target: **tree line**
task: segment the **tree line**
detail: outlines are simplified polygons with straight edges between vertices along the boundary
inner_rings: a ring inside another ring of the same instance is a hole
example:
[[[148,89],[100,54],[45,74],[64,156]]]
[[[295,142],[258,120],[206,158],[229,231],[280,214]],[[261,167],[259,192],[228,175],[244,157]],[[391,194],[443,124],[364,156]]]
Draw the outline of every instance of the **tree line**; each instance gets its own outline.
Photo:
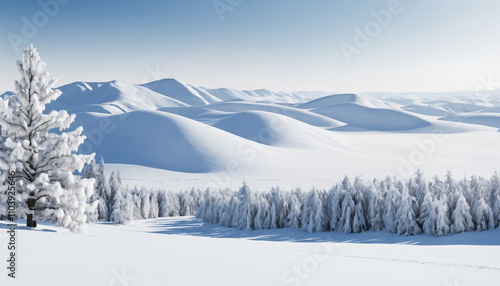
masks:
[[[196,215],[204,221],[247,230],[256,229],[292,228],[310,232],[331,231],[341,231],[347,233],[357,233],[369,230],[384,230],[401,235],[414,235],[422,233],[435,236],[441,236],[475,230],[485,230],[498,227],[500,222],[500,179],[496,171],[489,180],[478,176],[455,181],[449,171],[443,181],[436,176],[428,182],[419,170],[414,178],[404,181],[389,177],[383,180],[366,180],[356,177],[352,183],[348,176],[328,190],[313,189],[307,192],[297,189],[286,193],[277,188],[273,188],[268,192],[253,192],[245,183],[237,192],[206,190]]]
[[[162,190],[149,190],[145,188],[132,188],[124,187],[119,172],[113,172],[108,176],[103,158],[98,165],[93,159],[83,170],[82,177],[95,180],[94,187],[94,191],[88,202],[89,207],[87,213],[87,222],[92,222],[105,221],[124,224],[134,220],[148,219],[161,217],[184,216],[194,215],[197,207],[200,203],[201,193],[199,190],[194,190],[175,193]]]
[[[290,228],[309,232],[332,231],[339,231],[347,233],[356,233],[369,230],[377,231],[384,230],[401,235],[414,235],[422,233],[435,236],[441,236],[469,231],[493,229],[500,226],[500,178],[496,171],[489,180],[479,176],[474,176],[456,181],[449,171],[443,181],[437,176],[427,182],[420,171],[412,178],[406,181],[388,177],[382,180],[366,180],[356,177],[352,182],[348,176],[328,190],[314,189],[305,192],[299,188],[289,191],[282,191],[279,187],[273,188],[269,191],[252,191],[245,182],[238,191],[208,189],[203,192],[199,190],[172,192],[123,187],[119,173],[113,172],[108,179],[102,158],[100,164],[93,162],[84,169],[83,177],[95,179],[95,189],[89,203],[98,204],[87,216],[88,222],[103,221],[110,221],[118,223],[126,223],[133,220],[162,217],[194,215],[204,221],[244,230]]]

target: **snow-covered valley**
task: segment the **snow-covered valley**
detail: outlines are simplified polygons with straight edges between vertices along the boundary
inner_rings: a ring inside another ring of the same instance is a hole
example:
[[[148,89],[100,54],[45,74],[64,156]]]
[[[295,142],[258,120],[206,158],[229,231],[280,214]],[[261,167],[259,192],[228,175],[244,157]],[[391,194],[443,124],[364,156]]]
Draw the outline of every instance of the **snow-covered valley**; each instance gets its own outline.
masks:
[[[122,82],[88,83],[80,82],[60,87],[63,95],[46,110],[67,110],[77,116],[72,128],[83,125],[87,139],[78,151],[86,154],[95,153],[106,160],[107,172],[119,171],[127,188],[139,187],[125,197],[129,203],[138,198],[128,219],[174,215],[169,217],[131,221],[124,225],[90,222],[87,235],[75,235],[62,228],[42,222],[36,229],[17,228],[17,254],[18,276],[13,285],[161,285],[165,283],[180,285],[330,285],[333,281],[338,285],[494,285],[500,278],[499,229],[494,229],[493,213],[483,218],[475,201],[484,204],[480,197],[489,198],[496,185],[486,183],[481,196],[468,195],[473,215],[466,226],[457,231],[455,225],[441,233],[439,228],[413,231],[407,227],[397,233],[427,233],[403,237],[386,231],[373,231],[372,218],[359,230],[342,230],[341,225],[351,226],[350,222],[334,224],[329,221],[311,233],[305,232],[309,223],[305,214],[308,195],[295,194],[303,205],[301,230],[259,225],[258,219],[271,217],[269,193],[260,195],[250,194],[250,208],[262,208],[266,215],[252,213],[247,227],[255,230],[241,230],[208,223],[191,216],[179,217],[177,208],[186,206],[181,195],[161,196],[163,191],[238,189],[245,181],[253,192],[267,192],[278,185],[285,193],[299,186],[305,194],[314,187],[321,197],[320,204],[329,220],[334,206],[328,198],[335,197],[336,189],[330,189],[345,177],[361,176],[368,183],[373,177],[381,180],[388,176],[405,181],[413,177],[419,168],[429,180],[433,175],[443,176],[449,169],[458,180],[471,175],[490,177],[497,168],[500,157],[499,151],[500,102],[496,91],[479,101],[474,92],[435,95],[417,94],[411,95],[349,94],[317,95],[313,93],[301,94],[197,88],[170,78],[143,85],[133,85]],[[230,211],[223,205],[211,205],[207,202],[220,199],[221,192],[202,199],[199,191],[191,204],[205,204],[201,217],[206,221],[223,221],[206,214]],[[293,198],[287,195],[276,207],[286,209]],[[444,213],[456,213],[452,203]],[[1,222],[0,229],[10,230],[6,222]],[[357,196],[351,187],[344,194]],[[484,221],[486,231],[476,231]],[[371,201],[367,196],[363,202],[367,208]],[[50,246],[55,242],[60,247],[55,250]],[[277,222],[285,225],[288,217]],[[160,190],[151,193],[142,188]],[[436,188],[430,180],[431,193]],[[461,180],[462,188],[470,183]],[[8,239],[5,230],[0,238]],[[497,204],[491,199],[491,209]],[[342,200],[342,212],[347,208]],[[394,222],[403,225],[397,217]],[[409,221],[416,222],[413,214]]]
[[[236,189],[245,179],[251,186],[267,189],[273,186],[309,188],[313,186],[328,188],[346,174],[352,177],[360,175],[366,178],[396,176],[404,179],[413,175],[420,168],[426,176],[443,175],[450,169],[456,177],[475,175],[490,176],[497,168],[500,156],[496,151],[500,141],[498,130],[500,126],[500,92],[492,91],[488,93],[464,92],[433,94],[420,93],[404,94],[379,93],[361,94],[335,94],[326,96],[322,93],[278,93],[265,90],[247,91],[199,88],[173,79],[165,79],[142,85],[135,85],[117,81],[98,83],[77,82],[58,88],[63,92],[60,98],[48,106],[47,110],[66,110],[76,114],[76,121],[72,126],[83,126],[88,140],[79,148],[82,153],[97,153],[96,158],[104,157],[111,170],[120,170],[126,185],[173,189],[174,190],[211,187]]]

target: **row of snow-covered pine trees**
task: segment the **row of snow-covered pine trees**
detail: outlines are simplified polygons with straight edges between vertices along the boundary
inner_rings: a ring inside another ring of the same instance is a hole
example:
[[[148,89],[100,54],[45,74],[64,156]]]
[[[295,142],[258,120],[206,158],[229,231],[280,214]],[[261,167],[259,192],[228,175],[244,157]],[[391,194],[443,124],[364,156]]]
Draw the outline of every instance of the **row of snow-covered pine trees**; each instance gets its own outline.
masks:
[[[90,201],[99,204],[94,212],[87,214],[89,221],[109,221],[124,223],[133,220],[162,217],[195,215],[205,221],[244,230],[285,228],[300,229],[310,232],[329,231],[341,231],[347,233],[354,233],[370,230],[385,230],[402,235],[412,235],[423,233],[430,235],[440,236],[476,230],[485,230],[499,227],[500,219],[500,178],[496,172],[489,180],[478,176],[455,181],[449,171],[443,181],[437,177],[427,182],[419,171],[415,177],[405,181],[388,177],[381,181],[377,180],[369,181],[356,177],[352,183],[347,176],[342,181],[328,190],[313,189],[305,192],[299,189],[285,192],[276,187],[267,192],[254,192],[245,184],[236,192],[228,190],[194,190],[177,193],[159,190],[129,189],[122,186],[119,173],[114,173],[108,178],[105,171],[105,167],[102,160],[98,166],[94,162],[84,169],[83,177],[96,179],[94,194]]]

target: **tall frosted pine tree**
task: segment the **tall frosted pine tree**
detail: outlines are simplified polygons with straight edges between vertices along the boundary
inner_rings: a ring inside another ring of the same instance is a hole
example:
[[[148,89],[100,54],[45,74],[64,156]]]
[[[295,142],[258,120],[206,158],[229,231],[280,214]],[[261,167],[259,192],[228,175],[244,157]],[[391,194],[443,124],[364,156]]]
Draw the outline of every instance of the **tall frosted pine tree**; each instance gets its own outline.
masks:
[[[88,208],[87,199],[93,194],[93,179],[82,179],[72,173],[76,170],[81,171],[85,163],[90,162],[94,155],[80,155],[75,153],[86,138],[82,134],[82,126],[71,132],[62,132],[69,128],[75,117],[64,111],[52,111],[44,113],[46,105],[55,100],[61,95],[60,90],[53,89],[56,79],[49,80],[49,73],[44,71],[45,66],[35,48],[31,45],[24,51],[23,58],[17,64],[21,77],[15,84],[17,95],[0,99],[0,124],[2,135],[7,138],[5,144],[7,149],[1,154],[5,161],[0,168],[16,172],[15,178],[17,190],[18,209],[28,214],[34,214],[38,220],[49,220],[69,229],[73,232],[84,233],[86,219],[85,212]],[[57,128],[61,134],[53,133]]]

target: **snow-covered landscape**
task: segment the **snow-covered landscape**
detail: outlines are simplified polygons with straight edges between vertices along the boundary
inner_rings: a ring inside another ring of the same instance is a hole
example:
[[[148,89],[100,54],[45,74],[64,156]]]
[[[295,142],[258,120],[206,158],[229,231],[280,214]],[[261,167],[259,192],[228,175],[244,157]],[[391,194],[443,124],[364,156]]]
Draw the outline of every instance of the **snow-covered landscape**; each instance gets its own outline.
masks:
[[[0,277],[0,285],[367,285],[499,285],[500,279],[500,56],[500,41],[495,38],[498,3],[489,0],[482,3],[380,0],[343,3],[336,1],[238,1],[220,0],[191,3],[179,1],[79,1],[45,0],[0,3],[0,32],[3,36],[0,77],[0,259],[4,261]]]
[[[496,150],[500,143],[498,132],[500,125],[500,91],[493,91],[481,99],[476,91],[436,94],[390,94],[385,96],[358,94],[309,95],[278,93],[265,90],[247,91],[197,88],[173,79],[165,79],[146,84],[136,85],[118,81],[98,83],[77,82],[60,87],[63,95],[47,109],[64,110],[76,114],[75,126],[83,126],[88,139],[80,149],[86,153],[94,152],[111,164],[109,169],[120,171],[125,185],[175,189],[204,188],[209,186],[238,188],[244,180],[252,186],[267,190],[274,186],[288,188],[313,186],[328,188],[345,175],[383,178],[388,175],[409,178],[419,169],[430,177],[437,175],[444,176],[449,169],[458,177],[474,175],[490,176],[496,168],[500,155]]]

